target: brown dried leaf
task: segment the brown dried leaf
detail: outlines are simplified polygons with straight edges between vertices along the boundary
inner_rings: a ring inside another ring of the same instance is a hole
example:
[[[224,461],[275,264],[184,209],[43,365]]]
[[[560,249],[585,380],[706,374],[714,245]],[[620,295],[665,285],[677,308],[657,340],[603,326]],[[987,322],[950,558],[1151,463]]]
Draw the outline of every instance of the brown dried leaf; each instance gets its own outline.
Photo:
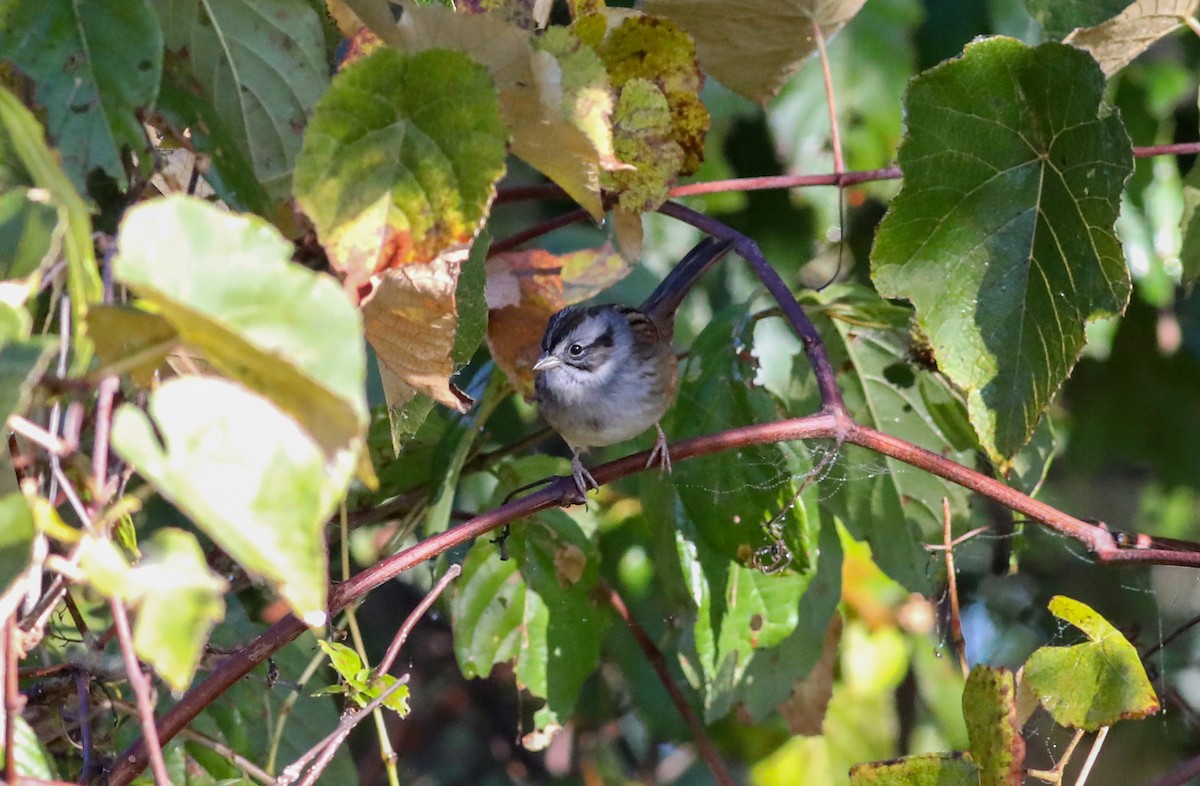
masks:
[[[796,735],[815,736],[822,734],[822,726],[825,714],[832,695],[834,671],[838,658],[838,650],[843,624],[840,614],[835,614],[831,619],[824,638],[821,657],[808,675],[794,683],[791,697],[777,708],[792,734]]]
[[[1185,24],[1187,18],[1192,17],[1200,6],[1200,0],[1137,0],[1116,16],[1094,27],[1075,29],[1063,41],[1088,51],[1099,64],[1106,77],[1112,76],[1157,41]]]
[[[536,250],[498,254],[487,261],[488,342],[493,358],[523,394],[530,396],[533,390],[532,366],[540,354],[540,342],[550,316],[565,306],[588,299],[626,276],[631,268],[607,242],[599,248],[583,250],[559,256],[543,250]]]
[[[454,369],[451,354],[453,349],[458,318],[455,296],[461,263],[466,259],[466,249],[444,254],[427,263],[414,263],[388,270],[373,279],[374,290],[363,300],[362,309],[366,337],[377,355],[389,409],[401,407],[419,392],[452,409],[465,412],[472,402],[449,383]]]

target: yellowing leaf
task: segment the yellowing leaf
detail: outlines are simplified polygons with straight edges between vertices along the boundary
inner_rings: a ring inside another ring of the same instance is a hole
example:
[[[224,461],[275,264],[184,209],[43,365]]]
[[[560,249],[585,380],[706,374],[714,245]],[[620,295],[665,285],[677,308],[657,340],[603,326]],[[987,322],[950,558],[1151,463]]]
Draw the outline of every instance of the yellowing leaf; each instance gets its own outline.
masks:
[[[666,97],[658,87],[647,79],[635,79],[626,84],[622,90],[614,119],[614,141],[617,154],[625,161],[633,165],[634,170],[605,173],[605,187],[619,192],[619,204],[622,209],[634,213],[653,210],[667,200],[670,186],[676,181],[685,159],[684,149],[671,138],[672,126],[671,110]]]
[[[830,38],[858,12],[866,0],[752,0],[734,5],[722,0],[647,0],[644,6],[646,13],[667,17],[684,29],[695,39],[699,59],[709,73],[729,88],[759,103],[764,103],[776,95],[786,81],[815,49],[814,26],[818,26],[826,39]]]
[[[169,380],[152,394],[147,412],[126,404],[115,413],[111,439],[114,449],[161,493],[194,521],[211,538],[252,574],[263,576],[309,626],[322,626],[326,619],[327,565],[323,533],[325,524],[345,490],[356,467],[351,453],[329,463],[322,449],[299,424],[266,399],[234,383],[217,378],[186,377]]]
[[[1140,719],[1158,711],[1160,704],[1135,648],[1111,623],[1082,602],[1063,596],[1054,596],[1049,603],[1050,613],[1082,630],[1089,640],[1069,647],[1053,646],[1041,647],[1030,656],[1024,668],[1024,677],[1031,690],[1058,724],[1093,731],[1123,719]]]
[[[443,7],[406,5],[404,14],[397,26],[373,30],[391,45],[413,52],[434,48],[449,48],[463,51],[488,68],[499,91],[501,112],[512,133],[512,152],[552,179],[598,220],[604,213],[600,198],[599,171],[623,167],[614,153],[609,120],[614,102],[605,70],[593,51],[583,46],[569,33],[551,30],[534,46],[525,30],[488,15],[457,14]]]
[[[624,92],[633,81],[648,80],[658,88],[666,99],[671,118],[670,139],[678,145],[683,155],[677,174],[690,174],[698,169],[703,159],[704,142],[710,121],[707,109],[700,100],[699,93],[704,83],[704,77],[697,62],[695,45],[691,37],[668,19],[639,15],[626,18],[609,32],[600,49],[600,55],[608,69],[614,86],[624,100]],[[614,119],[614,133],[619,133],[624,122],[619,114]],[[639,162],[626,159],[618,146],[617,152],[622,161],[640,166]]]
[[[449,380],[454,370],[452,355],[458,318],[455,296],[461,261],[465,254],[443,254],[428,263],[412,263],[389,270],[375,280],[373,290],[362,305],[366,337],[378,356],[388,407],[393,410],[402,407],[419,392],[452,409],[466,411],[472,401],[452,387]]]
[[[1157,41],[1185,24],[1185,18],[1192,17],[1200,6],[1200,0],[1137,0],[1116,16],[1094,27],[1075,29],[1063,41],[1088,51],[1099,64],[1106,77],[1112,76]]]
[[[200,351],[217,369],[267,396],[303,424],[336,464],[341,453],[357,454],[367,419],[365,396],[365,354],[361,342],[362,326],[357,312],[332,279],[289,262],[293,247],[275,229],[258,217],[232,215],[196,198],[173,196],[144,203],[127,212],[119,233],[120,254],[113,266],[115,277],[152,305],[187,344]]]
[[[433,50],[410,56],[386,47],[376,51],[341,72],[318,104],[306,132],[295,176],[296,198],[313,221],[333,266],[346,275],[346,288],[357,292],[378,272],[413,262],[428,263],[448,249],[468,244],[479,229],[495,193],[495,184],[503,172],[507,131],[500,119],[495,90],[486,70],[455,51]]]

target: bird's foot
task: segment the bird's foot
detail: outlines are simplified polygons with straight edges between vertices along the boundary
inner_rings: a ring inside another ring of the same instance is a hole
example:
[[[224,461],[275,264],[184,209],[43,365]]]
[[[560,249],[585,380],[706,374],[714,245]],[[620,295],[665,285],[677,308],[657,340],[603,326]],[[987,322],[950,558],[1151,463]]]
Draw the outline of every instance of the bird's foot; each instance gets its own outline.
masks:
[[[660,425],[656,423],[655,426],[657,435],[655,444],[650,453],[645,468],[649,469],[657,460],[660,464],[662,474],[672,474],[672,466],[667,443],[667,438]]]

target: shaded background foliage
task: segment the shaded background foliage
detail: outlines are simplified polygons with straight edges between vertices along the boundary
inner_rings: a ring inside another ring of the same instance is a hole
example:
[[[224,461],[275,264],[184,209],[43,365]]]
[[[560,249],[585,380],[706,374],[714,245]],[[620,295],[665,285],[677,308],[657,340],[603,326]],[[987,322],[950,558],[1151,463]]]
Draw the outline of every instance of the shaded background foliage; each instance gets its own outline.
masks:
[[[689,732],[624,625],[592,598],[601,580],[618,589],[651,637],[667,648],[674,681],[695,688],[691,698],[720,751],[750,783],[793,782],[798,772],[843,774],[854,763],[966,746],[957,671],[944,636],[947,612],[941,565],[913,537],[936,543],[942,482],[862,450],[832,451],[818,443],[767,447],[687,461],[668,482],[647,476],[606,487],[595,510],[545,513],[516,527],[506,563],[486,538],[409,572],[368,597],[357,614],[373,662],[448,561],[466,566],[445,607],[419,623],[397,670],[411,673],[412,715],[386,719],[403,779],[421,783],[612,782],[653,773],[663,782],[703,783],[712,778],[691,752]],[[1091,325],[1080,362],[1009,478],[1027,491],[1037,487],[1052,443],[1058,451],[1039,498],[1120,529],[1185,540],[1198,539],[1200,320],[1190,282],[1198,265],[1178,224],[1197,199],[1188,156],[1136,159],[1117,225],[1134,284],[1126,316]],[[986,465],[949,385],[921,364],[922,342],[904,340],[911,312],[871,294],[871,246],[899,181],[883,180],[852,187],[722,192],[696,197],[689,204],[755,239],[785,280],[818,290],[801,298],[819,324],[855,416],[886,431],[916,409],[926,433],[900,435],[937,445],[961,463]],[[482,403],[472,414],[433,408],[395,458],[396,427],[372,356],[366,401],[373,408],[366,440],[381,487],[351,494],[349,551],[359,567],[500,502],[505,492],[562,468],[530,447],[495,458],[536,428],[531,408],[493,383],[480,327],[472,342],[457,338],[458,386]],[[965,634],[970,659],[1017,668],[1040,644],[1077,639],[1045,611],[1050,596],[1066,594],[1092,605],[1145,652],[1200,610],[1188,568],[1096,567],[1080,547],[954,489],[955,533],[986,524],[991,530],[956,549]],[[848,169],[875,169],[893,164],[902,134],[902,98],[915,74],[961,53],[978,35],[1007,34],[1032,45],[1069,32],[1051,3],[871,0],[828,45]],[[796,342],[776,320],[747,318],[746,302],[760,291],[746,265],[725,264],[685,304],[677,343],[692,349],[679,402],[666,427],[673,439],[811,410],[818,402]],[[163,41],[130,34],[128,56],[163,57],[158,111],[172,128],[191,127],[219,162],[207,175],[225,201],[299,235],[298,218],[279,208],[301,138],[269,127],[227,82],[238,78],[184,4],[160,3]],[[696,180],[831,172],[833,165],[820,63],[810,58],[764,109],[710,79],[700,95],[713,120]],[[1195,753],[1195,637],[1187,634],[1148,661],[1167,714],[1116,728],[1090,783],[1138,783]],[[1196,77],[1200,46],[1187,32],[1163,40],[1104,87],[1134,145],[1197,141]],[[336,680],[324,666],[298,699],[277,754],[269,754],[282,689],[263,690],[266,668],[207,710],[196,726],[260,763],[286,764],[333,726],[336,704],[308,694]],[[297,61],[271,64],[283,78],[269,116],[304,122],[326,87],[324,68],[337,35],[322,9],[278,1],[273,19],[306,31]],[[796,557],[788,576],[772,578],[733,562],[765,537],[711,526],[746,511],[779,512],[814,470],[823,482],[787,515],[784,541]],[[97,150],[64,150],[64,168],[100,209],[96,227],[114,232],[131,180],[149,175],[147,156],[133,173]],[[645,261],[605,296],[638,303],[692,240],[693,232],[652,213],[645,215]],[[816,666],[829,617],[839,599],[845,624],[822,738],[815,698],[776,710],[781,693]],[[231,647],[285,610],[243,579],[213,642]],[[385,783],[376,730],[362,724],[323,782]],[[180,782],[209,783],[239,772],[192,741],[168,745],[168,762]],[[563,206],[547,201],[496,205],[485,230],[500,239],[560,213]],[[1050,766],[1065,744],[1066,733],[1043,718],[1029,735],[1030,766]],[[543,246],[558,253],[599,245],[609,232],[577,223],[544,238]],[[318,652],[307,635],[274,658],[288,689]],[[156,497],[136,517],[140,537],[182,515]],[[54,57],[7,43],[0,51],[27,74],[52,67]],[[891,412],[872,411],[868,377],[908,392]],[[62,657],[76,633],[71,621],[56,616],[47,652]],[[215,4],[208,14],[231,31],[256,30],[231,4]],[[539,173],[511,159],[503,188],[542,181]],[[69,745],[46,739],[64,777],[81,766]],[[105,727],[113,751],[138,736],[135,722]],[[483,282],[463,275],[459,302],[481,304]],[[530,617],[492,619],[497,594]],[[17,30],[31,5],[10,3],[1,19]],[[106,625],[105,607],[94,600],[82,610],[94,628]],[[862,501],[876,492],[896,499],[889,516]],[[513,689],[514,682],[536,690],[555,685],[547,705]],[[138,149],[140,129],[125,120],[118,144]],[[914,499],[927,509],[918,526],[898,510]],[[568,726],[539,753],[535,730]],[[180,334],[209,317],[190,314],[171,323]],[[54,719],[34,703],[29,719],[39,730]],[[322,231],[321,203],[310,197],[306,209]],[[742,602],[734,616],[720,607],[730,591]],[[64,101],[37,93],[28,102],[60,107]],[[721,632],[751,627],[763,642]],[[689,586],[678,575],[690,570],[705,580]],[[322,25],[295,21],[315,8]],[[561,456],[561,444],[550,438],[541,450]],[[786,584],[792,604],[771,603]],[[393,496],[410,504],[373,510]],[[153,94],[154,84],[121,86]]]

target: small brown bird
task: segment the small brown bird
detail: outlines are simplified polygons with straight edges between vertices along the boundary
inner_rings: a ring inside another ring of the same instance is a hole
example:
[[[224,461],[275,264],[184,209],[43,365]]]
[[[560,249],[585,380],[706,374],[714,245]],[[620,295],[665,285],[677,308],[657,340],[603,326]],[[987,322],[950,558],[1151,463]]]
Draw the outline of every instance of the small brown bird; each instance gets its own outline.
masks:
[[[534,365],[536,398],[541,415],[562,436],[572,450],[572,476],[581,495],[599,486],[579,457],[585,449],[629,440],[653,426],[658,434],[646,467],[659,460],[666,473],[672,471],[666,438],[658,422],[673,402],[678,386],[677,360],[672,344],[674,320],[678,306],[693,284],[730,250],[733,243],[709,237],[695,246],[638,308],[612,304],[568,307],[551,316],[541,343],[543,353]]]

